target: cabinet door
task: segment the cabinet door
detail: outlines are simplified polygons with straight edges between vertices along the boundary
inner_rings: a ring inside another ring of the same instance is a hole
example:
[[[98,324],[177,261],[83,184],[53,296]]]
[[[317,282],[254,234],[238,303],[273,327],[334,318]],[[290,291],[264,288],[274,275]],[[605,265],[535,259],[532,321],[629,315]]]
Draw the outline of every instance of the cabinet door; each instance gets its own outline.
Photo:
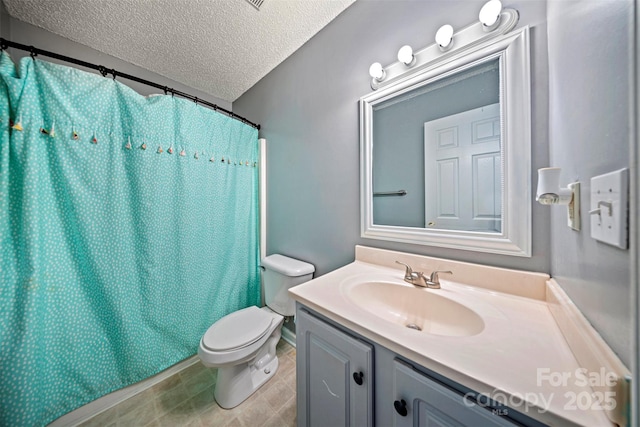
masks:
[[[371,345],[352,337],[303,310],[298,310],[297,325],[297,419],[298,427],[306,427],[373,426],[373,390],[372,365],[373,349]]]
[[[394,382],[393,386],[395,397],[388,403],[394,407],[394,427],[422,426],[434,427],[439,426],[467,426],[472,427],[515,426],[509,420],[471,403],[466,403],[463,396],[436,382],[400,361],[394,360]]]

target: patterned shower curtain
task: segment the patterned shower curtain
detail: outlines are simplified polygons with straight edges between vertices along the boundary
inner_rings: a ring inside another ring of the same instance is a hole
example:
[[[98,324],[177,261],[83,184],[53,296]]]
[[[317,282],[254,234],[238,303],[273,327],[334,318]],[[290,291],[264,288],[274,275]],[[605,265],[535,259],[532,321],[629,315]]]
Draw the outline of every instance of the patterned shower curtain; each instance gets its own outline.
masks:
[[[258,240],[257,130],[227,116],[171,96],[143,97],[113,79],[26,57],[21,60],[19,69],[5,52],[0,59],[0,425],[21,426],[44,425],[66,413],[105,394],[144,379],[196,353],[201,336],[214,321],[235,310],[259,303]]]

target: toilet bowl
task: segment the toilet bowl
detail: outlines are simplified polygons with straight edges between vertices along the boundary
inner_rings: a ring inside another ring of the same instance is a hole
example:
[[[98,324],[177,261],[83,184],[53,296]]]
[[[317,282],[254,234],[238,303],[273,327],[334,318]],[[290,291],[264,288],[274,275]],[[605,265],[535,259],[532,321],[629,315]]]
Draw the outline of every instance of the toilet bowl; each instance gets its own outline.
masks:
[[[265,307],[261,309],[253,306],[232,313],[224,317],[209,328],[201,340],[198,352],[199,358],[205,366],[219,368],[214,393],[215,399],[221,407],[229,409],[237,406],[274,375],[278,367],[278,360],[276,356],[276,346],[281,336],[281,328],[284,317]]]
[[[221,318],[208,329],[200,341],[198,356],[205,366],[218,368],[217,379],[214,392],[214,397],[219,406],[228,409],[235,407],[245,400],[274,375],[278,368],[278,359],[276,355],[276,346],[281,337],[281,329],[285,316],[296,314],[293,300],[288,297],[287,289],[311,279],[314,269],[313,265],[280,255],[272,255],[263,259],[262,264],[265,270],[263,277],[267,307],[260,308],[253,306],[239,310]]]

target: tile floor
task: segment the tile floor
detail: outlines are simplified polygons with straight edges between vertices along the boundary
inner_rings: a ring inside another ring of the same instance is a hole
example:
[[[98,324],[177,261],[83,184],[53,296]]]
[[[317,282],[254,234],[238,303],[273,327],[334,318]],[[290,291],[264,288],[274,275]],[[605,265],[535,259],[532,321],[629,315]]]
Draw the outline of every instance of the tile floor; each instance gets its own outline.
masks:
[[[171,427],[177,426],[202,427],[208,426],[225,427],[247,427],[262,426],[287,427],[296,425],[296,395],[295,348],[281,339],[277,347],[279,367],[275,375],[245,402],[230,410],[220,409],[213,397],[213,391],[217,370],[205,367],[199,362],[81,424],[82,427],[162,426]]]

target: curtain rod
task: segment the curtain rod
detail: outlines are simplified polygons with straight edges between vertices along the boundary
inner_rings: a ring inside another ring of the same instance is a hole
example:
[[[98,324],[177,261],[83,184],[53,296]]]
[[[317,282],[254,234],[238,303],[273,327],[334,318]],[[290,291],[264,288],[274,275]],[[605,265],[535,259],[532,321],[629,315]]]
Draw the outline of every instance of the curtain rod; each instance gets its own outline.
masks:
[[[131,75],[125,73],[119,72],[114,69],[109,69],[101,65],[97,65],[77,59],[18,43],[7,40],[0,37],[0,49],[5,50],[9,47],[29,52],[32,58],[38,55],[46,56],[99,71],[105,77],[110,73],[114,78],[120,77],[163,90],[165,94],[177,95],[193,101],[197,104],[202,104],[210,107],[215,111],[219,111],[234,119],[239,120],[259,130],[261,126],[252,122],[245,118],[219,106],[186,93]]]

